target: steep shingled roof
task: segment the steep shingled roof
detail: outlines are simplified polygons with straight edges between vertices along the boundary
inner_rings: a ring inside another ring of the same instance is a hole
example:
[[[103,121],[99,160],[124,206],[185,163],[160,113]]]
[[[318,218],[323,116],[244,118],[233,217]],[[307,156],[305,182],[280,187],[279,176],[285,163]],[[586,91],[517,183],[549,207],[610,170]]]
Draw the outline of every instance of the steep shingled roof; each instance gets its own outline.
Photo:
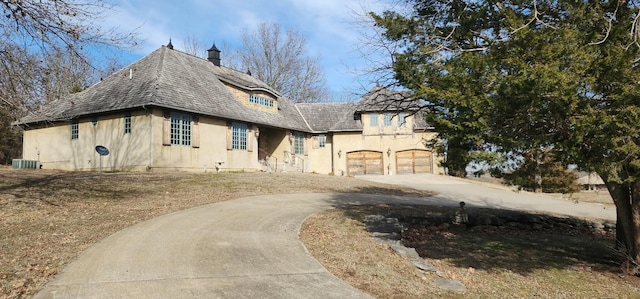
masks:
[[[354,116],[358,114],[370,112],[386,112],[384,111],[397,112],[402,111],[409,114],[415,113],[416,124],[414,129],[423,130],[430,127],[426,122],[424,118],[426,106],[420,101],[406,100],[406,93],[395,91],[391,91],[384,89],[376,89],[371,92],[364,95],[359,103],[298,103],[296,105],[314,132],[333,132],[362,131],[363,126],[360,118]]]
[[[376,87],[363,96],[356,108],[356,112],[371,112],[402,111],[414,114],[415,124],[414,129],[423,130],[431,128],[431,127],[426,121],[424,115],[429,112],[427,106],[423,100],[410,98],[410,94],[406,91],[392,90],[381,87]]]
[[[280,96],[267,85],[247,74],[223,67],[216,66],[208,61],[164,46],[117,72],[84,91],[46,105],[40,110],[20,120],[19,124],[26,124],[44,121],[60,121],[69,120],[80,116],[97,114],[143,107],[156,107],[167,108],[206,115],[301,131],[310,131],[303,118],[290,100]],[[246,107],[239,102],[221,81],[249,90],[263,90],[278,96],[278,113],[266,112]]]
[[[361,119],[353,116],[358,114],[372,112],[398,112],[402,111],[409,114],[414,113],[416,121],[414,129],[423,130],[430,128],[423,117],[426,112],[426,106],[423,101],[410,99],[407,92],[403,91],[395,91],[377,87],[370,92],[364,95],[358,103],[309,103],[305,104],[299,103],[296,105],[304,116],[307,122],[314,132],[363,131],[363,125]]]
[[[389,111],[416,111],[423,110],[427,107],[424,102],[417,99],[412,99],[407,91],[397,90],[392,90],[381,87],[376,87],[363,96],[361,100],[358,104],[357,110],[364,112]]]
[[[425,129],[429,127],[421,116],[425,107],[422,101],[407,99],[407,92],[395,91],[379,87],[364,95],[359,103],[303,103],[295,104],[287,98],[281,96],[267,84],[248,74],[214,64],[207,60],[163,46],[162,47],[92,86],[84,91],[50,103],[20,120],[17,124],[27,125],[39,122],[67,121],[78,117],[148,107],[158,107],[274,127],[306,132],[362,131],[362,121],[353,117],[356,113],[383,111],[413,111],[418,113],[415,129]],[[268,112],[247,107],[240,103],[224,84],[229,84],[248,91],[265,91],[277,97],[278,105],[278,112]]]
[[[336,126],[345,126],[345,130],[361,130],[363,126],[355,124],[347,123],[346,120],[350,118],[353,120],[353,113],[355,110],[356,104],[352,103],[298,103],[296,105],[307,121],[314,132],[324,132],[333,131]]]

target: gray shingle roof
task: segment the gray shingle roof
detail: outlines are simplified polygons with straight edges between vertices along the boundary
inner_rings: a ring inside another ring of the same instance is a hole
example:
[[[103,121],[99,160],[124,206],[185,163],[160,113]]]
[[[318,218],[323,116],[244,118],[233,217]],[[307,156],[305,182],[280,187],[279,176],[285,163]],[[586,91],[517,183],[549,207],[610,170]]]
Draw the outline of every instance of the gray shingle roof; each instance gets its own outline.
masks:
[[[349,118],[353,119],[353,113],[355,110],[356,104],[352,103],[298,103],[296,105],[314,132],[326,132],[334,130],[335,127],[340,124],[347,125],[344,129],[363,129],[354,124],[348,124],[345,120]]]
[[[363,96],[361,100],[358,104],[357,110],[364,112],[389,111],[417,111],[427,108],[424,102],[416,99],[412,99],[407,91],[395,90],[380,87],[376,87]]]
[[[363,127],[362,121],[353,115],[370,112],[386,112],[384,111],[398,112],[402,111],[410,114],[415,113],[416,124],[414,129],[423,130],[431,127],[425,122],[424,115],[427,106],[421,101],[408,98],[408,93],[404,91],[395,91],[377,87],[370,92],[364,95],[358,103],[320,103],[296,104],[312,129],[316,132],[362,131]]]
[[[267,84],[248,74],[213,64],[209,61],[164,46],[90,87],[84,91],[50,103],[20,120],[17,124],[27,125],[31,123],[42,122],[68,121],[77,117],[147,107],[156,107],[172,109],[204,115],[299,131],[312,132],[362,131],[362,122],[354,118],[354,114],[363,112],[384,111],[417,111],[424,108],[423,102],[406,99],[406,92],[377,88],[363,96],[359,103],[303,103],[295,104],[287,98],[281,96]],[[278,112],[267,112],[247,107],[238,101],[225,85],[225,83],[250,91],[266,91],[278,98]],[[423,117],[417,116],[417,129],[428,128]]]
[[[234,85],[240,87],[250,90],[259,90],[266,91],[277,96],[280,96],[280,94],[265,83],[257,78],[245,73],[242,73],[238,71],[221,66],[221,67],[214,69],[216,70],[216,74],[220,80]]]
[[[278,112],[272,113],[249,108],[241,104],[224,85],[221,80],[249,90],[266,90],[278,96],[278,94],[262,82],[247,74],[216,65],[206,60],[162,46],[157,50],[92,86],[84,91],[46,105],[40,110],[22,119],[19,123],[26,124],[42,121],[56,121],[67,120],[81,116],[149,106],[168,108],[206,115],[307,132],[309,129],[304,120],[291,101],[283,97],[278,97]]]
[[[392,90],[380,87],[376,87],[363,96],[355,111],[362,112],[404,111],[414,115],[415,123],[414,129],[423,130],[431,127],[426,121],[424,116],[428,111],[427,105],[423,100],[411,98],[409,93],[407,91],[397,90]]]

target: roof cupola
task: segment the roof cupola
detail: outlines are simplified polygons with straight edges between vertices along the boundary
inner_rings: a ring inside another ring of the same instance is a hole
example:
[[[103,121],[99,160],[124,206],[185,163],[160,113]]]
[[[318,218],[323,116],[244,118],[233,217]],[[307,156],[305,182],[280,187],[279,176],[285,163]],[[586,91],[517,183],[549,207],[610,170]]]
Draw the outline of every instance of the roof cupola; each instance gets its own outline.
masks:
[[[219,66],[221,65],[220,53],[221,51],[215,46],[215,42],[211,48],[207,50],[208,56],[207,60],[208,60],[214,64],[214,65]]]

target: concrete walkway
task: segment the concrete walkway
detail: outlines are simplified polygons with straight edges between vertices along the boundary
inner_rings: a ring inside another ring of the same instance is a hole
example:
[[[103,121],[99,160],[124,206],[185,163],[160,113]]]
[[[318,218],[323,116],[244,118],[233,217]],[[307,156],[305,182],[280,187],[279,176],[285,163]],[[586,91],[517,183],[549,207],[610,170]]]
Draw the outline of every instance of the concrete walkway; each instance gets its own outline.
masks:
[[[436,197],[415,198],[354,194],[298,194],[249,197],[202,206],[155,218],[115,233],[89,248],[74,262],[67,266],[57,278],[46,286],[35,298],[277,298],[368,298],[369,296],[351,287],[331,274],[309,254],[298,238],[300,226],[308,216],[323,210],[342,205],[380,203],[455,205],[461,200],[477,205],[530,210],[540,210],[582,216],[615,219],[615,213],[596,205],[579,204],[485,187],[453,179],[430,175],[362,177],[365,179],[403,185],[421,189],[430,189],[443,193]]]

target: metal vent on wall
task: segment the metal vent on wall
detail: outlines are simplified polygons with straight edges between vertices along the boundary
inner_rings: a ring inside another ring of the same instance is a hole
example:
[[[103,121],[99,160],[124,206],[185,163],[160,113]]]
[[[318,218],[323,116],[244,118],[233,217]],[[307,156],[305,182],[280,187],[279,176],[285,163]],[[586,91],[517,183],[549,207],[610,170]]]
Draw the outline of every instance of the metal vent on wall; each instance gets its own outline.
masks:
[[[39,169],[40,165],[39,161],[35,160],[16,159],[12,159],[12,168],[15,169]]]

